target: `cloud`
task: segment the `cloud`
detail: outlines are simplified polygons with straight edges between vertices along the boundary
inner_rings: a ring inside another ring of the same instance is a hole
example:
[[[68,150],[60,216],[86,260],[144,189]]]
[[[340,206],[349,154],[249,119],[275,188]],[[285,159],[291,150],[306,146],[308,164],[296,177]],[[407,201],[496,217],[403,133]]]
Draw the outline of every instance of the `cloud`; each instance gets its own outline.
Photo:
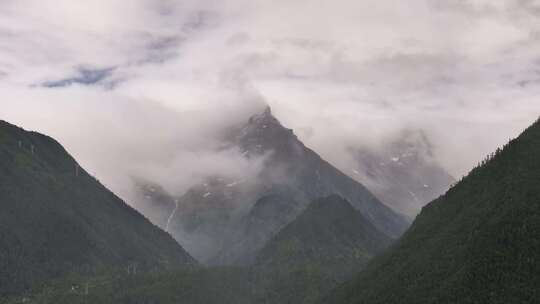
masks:
[[[6,90],[5,98],[17,101],[10,103],[10,108],[2,108],[2,117],[20,124],[30,129],[42,131],[60,140],[67,148],[90,172],[124,197],[129,197],[133,178],[143,178],[160,184],[173,194],[180,195],[190,186],[202,181],[209,175],[214,175],[233,178],[255,177],[261,168],[261,159],[247,159],[243,157],[241,151],[225,146],[223,139],[228,127],[240,121],[247,120],[252,109],[246,110],[244,105],[216,111],[211,109],[200,109],[180,112],[151,100],[135,99],[115,94],[95,86],[83,86],[75,84],[69,87],[48,88],[34,87],[30,89]]]
[[[167,182],[170,188],[182,189],[202,175],[216,171],[256,170],[256,164],[242,163],[235,152],[219,150],[218,134],[231,125],[241,122],[267,102],[286,125],[296,130],[301,139],[338,167],[349,168],[351,148],[378,144],[406,129],[423,129],[434,143],[436,157],[455,175],[464,174],[486,154],[518,133],[539,116],[540,104],[535,97],[540,89],[539,1],[425,0],[404,2],[372,0],[331,2],[322,0],[274,1],[233,0],[229,1],[117,0],[76,1],[68,0],[5,0],[0,3],[0,118],[55,136],[89,168],[120,193],[127,175],[146,174]]]

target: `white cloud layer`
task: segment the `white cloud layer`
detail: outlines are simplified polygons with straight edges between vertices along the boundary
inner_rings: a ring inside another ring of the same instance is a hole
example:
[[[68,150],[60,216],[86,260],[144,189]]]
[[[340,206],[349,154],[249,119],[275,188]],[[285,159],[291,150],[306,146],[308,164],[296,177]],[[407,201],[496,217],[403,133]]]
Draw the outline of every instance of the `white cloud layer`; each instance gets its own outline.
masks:
[[[304,0],[288,1],[234,0],[224,1],[202,0],[181,1],[167,0],[2,0],[0,6],[0,118],[56,137],[92,171],[119,192],[124,179],[131,174],[146,174],[176,181],[169,186],[181,189],[208,172],[221,171],[256,170],[256,165],[244,163],[233,151],[220,151],[216,137],[225,126],[242,120],[268,102],[282,122],[296,130],[301,139],[337,166],[346,169],[350,160],[349,147],[375,144],[405,128],[423,128],[435,143],[437,157],[455,175],[463,174],[486,154],[512,137],[538,117],[540,110],[540,30],[540,0],[427,0],[405,1],[377,0]],[[93,78],[83,71],[108,71]]]

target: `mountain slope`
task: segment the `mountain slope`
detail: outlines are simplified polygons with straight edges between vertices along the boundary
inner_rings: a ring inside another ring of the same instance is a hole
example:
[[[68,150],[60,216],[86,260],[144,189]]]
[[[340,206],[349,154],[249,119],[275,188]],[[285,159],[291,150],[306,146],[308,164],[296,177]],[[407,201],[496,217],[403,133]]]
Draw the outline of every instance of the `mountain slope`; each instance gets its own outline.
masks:
[[[0,249],[0,296],[20,292],[38,282],[51,279],[68,272],[94,272],[111,267],[124,269],[127,265],[137,265],[140,270],[156,268],[175,268],[196,263],[193,259],[168,235],[153,225],[136,211],[128,206],[77,165],[75,160],[52,138],[33,132],[28,132],[0,120]]]
[[[283,183],[298,191],[305,199],[305,205],[315,199],[333,194],[337,194],[346,199],[380,230],[391,236],[400,236],[408,226],[408,222],[400,215],[383,204],[365,187],[340,171],[324,160],[316,153],[304,145],[296,136],[292,130],[284,128],[281,124],[272,114],[271,109],[267,108],[264,113],[252,117],[242,130],[238,140],[240,148],[249,156],[271,153],[267,163],[267,168],[280,168],[282,172]]]
[[[312,202],[305,211],[289,224],[282,229],[259,251],[255,265],[256,269],[262,273],[261,277],[268,278],[263,283],[267,292],[266,297],[272,298],[275,303],[310,303],[364,267],[367,262],[391,243],[392,239],[379,231],[364,217],[345,200],[335,194]]]
[[[364,266],[369,259],[388,245],[392,240],[379,231],[345,200],[335,195],[314,201],[295,219],[278,232],[259,253],[257,260],[253,267],[218,267],[198,268],[194,270],[157,273],[145,273],[134,276],[101,276],[60,281],[49,288],[41,291],[31,297],[39,302],[70,303],[206,303],[256,303],[277,304],[288,303],[307,304],[311,303]],[[295,204],[282,197],[269,195],[260,199],[251,212],[253,221],[245,227],[275,229],[275,227],[267,226],[268,220],[278,214],[289,211]],[[86,300],[82,295],[83,289],[69,291],[72,285],[81,286],[88,281],[93,288]],[[20,303],[20,298],[15,298],[12,303]]]
[[[258,254],[256,264],[260,266],[271,265],[275,267],[294,267],[299,265],[317,263],[324,267],[332,263],[342,263],[349,268],[354,264],[363,264],[373,256],[389,245],[391,241],[389,237],[379,231],[345,200],[336,195],[326,197],[316,200],[308,206],[306,210],[294,220],[278,232],[264,247]]]
[[[367,269],[354,280],[344,285],[327,298],[323,303],[517,303],[536,303],[540,297],[540,261],[538,257],[540,243],[540,120],[502,149],[496,152],[442,197],[434,201],[424,208],[410,229],[392,249],[369,265]]]
[[[404,130],[395,138],[383,141],[382,146],[378,148],[366,147],[351,152],[357,161],[357,168],[353,170],[351,176],[363,184],[387,205],[393,209],[412,218],[416,216],[423,206],[446,192],[456,180],[435,160],[432,144],[423,131]]]
[[[333,194],[337,194],[346,199],[372,224],[378,229],[389,236],[396,237],[402,234],[409,224],[405,216],[397,213],[382,203],[366,188],[328,163],[301,142],[290,129],[283,127],[268,107],[264,112],[253,116],[245,123],[230,131],[225,141],[228,146],[236,148],[246,159],[264,159],[263,169],[254,180],[231,180],[226,177],[211,177],[203,184],[193,186],[184,196],[176,198],[179,203],[178,212],[172,212],[169,230],[194,256],[205,263],[217,265],[248,264],[254,260],[256,251],[281,228],[297,216],[312,200]],[[291,204],[289,208],[276,208],[274,213],[261,224],[253,208],[258,208],[256,203],[266,197],[274,197],[272,201],[278,205],[282,203]],[[169,203],[167,210],[171,210],[175,203]],[[164,223],[155,223],[163,227]]]
[[[290,196],[284,195],[284,191],[276,192],[265,195],[258,199],[247,215],[241,218],[237,225],[235,225],[235,231],[226,241],[231,244],[225,248],[227,249],[212,261],[216,264],[226,264],[228,263],[246,265],[250,265],[254,264],[257,252],[263,247],[270,237],[274,235],[283,227],[292,221],[302,210],[299,209],[301,205]]]

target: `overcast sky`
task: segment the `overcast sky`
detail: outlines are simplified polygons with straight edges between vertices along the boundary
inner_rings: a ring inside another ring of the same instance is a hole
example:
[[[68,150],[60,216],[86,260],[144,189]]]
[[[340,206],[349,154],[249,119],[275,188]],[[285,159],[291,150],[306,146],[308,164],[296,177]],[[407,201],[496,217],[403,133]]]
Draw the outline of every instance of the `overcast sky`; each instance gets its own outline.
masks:
[[[212,171],[256,171],[257,164],[246,163],[232,151],[216,151],[216,134],[226,126],[245,119],[268,104],[283,123],[294,130],[305,143],[340,168],[347,168],[350,158],[348,147],[373,145],[405,128],[423,129],[435,144],[437,158],[455,177],[464,174],[486,154],[516,135],[540,115],[540,1],[530,0],[394,0],[278,0],[270,1],[248,0],[213,1],[209,0],[0,0],[0,117],[18,125],[54,136],[92,172],[119,192],[127,175],[175,176],[175,182],[183,185]]]

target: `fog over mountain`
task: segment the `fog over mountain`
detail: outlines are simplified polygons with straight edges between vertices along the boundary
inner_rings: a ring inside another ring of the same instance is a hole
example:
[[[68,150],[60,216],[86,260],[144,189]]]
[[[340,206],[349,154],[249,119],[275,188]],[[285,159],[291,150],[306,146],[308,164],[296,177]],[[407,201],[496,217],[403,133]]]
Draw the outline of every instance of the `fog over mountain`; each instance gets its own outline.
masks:
[[[222,141],[228,143],[223,149],[232,150],[237,149],[248,163],[257,162],[260,170],[257,175],[212,175],[180,196],[173,195],[179,191],[170,192],[157,181],[148,180],[146,176],[134,177],[136,189],[139,195],[131,200],[132,204],[154,223],[168,232],[200,262],[210,265],[249,265],[253,263],[257,253],[271,237],[300,214],[313,200],[331,195],[341,196],[350,202],[369,223],[392,239],[400,236],[410,224],[403,214],[397,213],[385,205],[366,188],[332,166],[302,143],[293,132],[285,127],[272,115],[271,108],[266,108],[264,112],[252,116],[244,123],[230,130]],[[395,183],[383,182],[391,188]],[[176,175],[183,175],[180,170]],[[400,201],[405,206],[405,200]]]
[[[261,159],[245,159],[239,150],[223,148],[223,133],[229,126],[237,125],[270,105],[275,116],[287,127],[294,129],[300,140],[335,166],[355,178],[351,168],[358,168],[358,151],[373,151],[399,139],[405,130],[421,130],[432,145],[433,158],[455,177],[460,177],[483,157],[533,121],[540,112],[540,102],[535,98],[540,92],[539,1],[503,0],[464,0],[399,2],[374,0],[329,2],[320,0],[272,1],[236,0],[232,1],[114,0],[77,1],[67,0],[6,0],[0,2],[0,117],[18,125],[54,136],[92,173],[119,195],[129,200],[132,176],[144,176],[166,188],[171,194],[178,195],[212,175],[257,176],[261,168]]]

